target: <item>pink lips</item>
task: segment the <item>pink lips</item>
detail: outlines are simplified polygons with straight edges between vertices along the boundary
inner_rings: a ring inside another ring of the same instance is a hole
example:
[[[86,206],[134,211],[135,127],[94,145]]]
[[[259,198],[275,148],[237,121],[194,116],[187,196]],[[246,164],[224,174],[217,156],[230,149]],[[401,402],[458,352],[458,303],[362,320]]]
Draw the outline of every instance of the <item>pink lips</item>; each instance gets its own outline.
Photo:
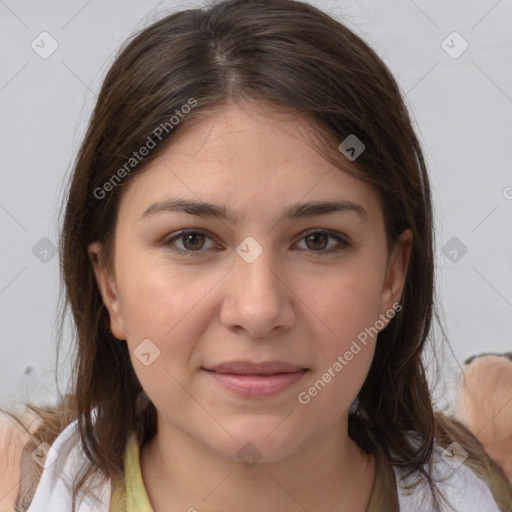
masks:
[[[238,395],[248,398],[263,398],[273,396],[283,391],[291,386],[303,376],[309,369],[281,361],[271,361],[263,363],[256,363],[238,360],[203,369],[222,386]]]

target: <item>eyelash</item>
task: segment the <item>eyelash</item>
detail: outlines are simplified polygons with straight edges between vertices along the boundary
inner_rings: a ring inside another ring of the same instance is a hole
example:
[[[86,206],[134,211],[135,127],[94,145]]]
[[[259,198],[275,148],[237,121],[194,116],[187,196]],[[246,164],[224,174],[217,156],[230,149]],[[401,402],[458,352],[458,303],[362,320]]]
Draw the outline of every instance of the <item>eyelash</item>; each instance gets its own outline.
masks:
[[[331,254],[339,251],[346,247],[350,246],[351,244],[340,236],[332,232],[324,230],[309,230],[311,231],[304,232],[299,241],[301,241],[308,236],[315,234],[319,234],[326,235],[336,240],[341,246],[339,245],[327,250],[321,250],[315,251],[306,249],[314,256],[319,256],[327,254]],[[195,251],[189,250],[183,250],[171,245],[175,241],[186,235],[195,234],[205,235],[206,237],[212,239],[203,230],[182,230],[175,235],[161,243],[174,252],[182,255],[195,257],[199,255],[204,251],[201,249]]]

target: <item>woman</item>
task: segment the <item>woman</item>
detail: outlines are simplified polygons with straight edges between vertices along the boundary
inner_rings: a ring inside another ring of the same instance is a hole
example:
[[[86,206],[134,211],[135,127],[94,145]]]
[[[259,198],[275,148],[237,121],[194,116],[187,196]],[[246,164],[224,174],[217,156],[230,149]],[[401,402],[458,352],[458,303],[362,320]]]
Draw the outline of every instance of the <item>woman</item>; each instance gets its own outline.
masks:
[[[476,439],[459,422],[434,413],[421,356],[435,315],[432,207],[426,165],[397,85],[383,62],[363,41],[337,21],[304,2],[228,0],[208,8],[177,12],[144,29],[123,48],[105,79],[72,175],[62,230],[61,251],[66,297],[77,327],[77,351],[73,389],[55,412],[32,408],[41,416],[22,455],[18,509],[36,512],[44,510],[221,510],[481,511],[509,510],[512,491]],[[36,457],[41,460],[41,478],[24,478]]]

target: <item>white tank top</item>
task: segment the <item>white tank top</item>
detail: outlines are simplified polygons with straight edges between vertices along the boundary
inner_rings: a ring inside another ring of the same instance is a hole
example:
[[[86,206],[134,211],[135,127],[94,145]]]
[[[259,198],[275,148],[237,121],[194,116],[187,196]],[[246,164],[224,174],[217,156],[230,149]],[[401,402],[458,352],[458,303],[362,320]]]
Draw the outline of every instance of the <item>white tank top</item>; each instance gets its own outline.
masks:
[[[32,501],[27,512],[72,512],[72,493],[71,484],[74,476],[89,462],[81,447],[77,419],[61,432],[49,449],[42,474]],[[443,449],[436,444],[433,456],[435,462],[433,476],[442,491],[457,512],[500,512],[488,486],[463,464],[455,468],[448,464],[441,456]],[[415,490],[407,491],[404,487],[418,477],[415,472],[402,482],[400,468],[393,467],[397,484],[397,492],[401,512],[432,512],[431,492],[423,478]],[[108,512],[111,496],[111,486],[109,482],[101,487],[97,487],[98,500],[91,496],[84,497],[77,512]],[[442,501],[443,512],[453,512]]]

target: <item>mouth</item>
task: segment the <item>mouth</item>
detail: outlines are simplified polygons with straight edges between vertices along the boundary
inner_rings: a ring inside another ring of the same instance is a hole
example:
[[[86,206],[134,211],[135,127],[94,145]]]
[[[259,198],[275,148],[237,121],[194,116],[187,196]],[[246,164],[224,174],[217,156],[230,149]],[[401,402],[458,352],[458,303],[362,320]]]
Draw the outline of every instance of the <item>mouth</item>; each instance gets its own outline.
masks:
[[[246,398],[265,398],[275,396],[283,392],[291,387],[299,381],[310,369],[287,363],[276,361],[265,363],[253,363],[242,361],[237,361],[210,368],[201,368],[206,374],[225,389],[238,396]]]

